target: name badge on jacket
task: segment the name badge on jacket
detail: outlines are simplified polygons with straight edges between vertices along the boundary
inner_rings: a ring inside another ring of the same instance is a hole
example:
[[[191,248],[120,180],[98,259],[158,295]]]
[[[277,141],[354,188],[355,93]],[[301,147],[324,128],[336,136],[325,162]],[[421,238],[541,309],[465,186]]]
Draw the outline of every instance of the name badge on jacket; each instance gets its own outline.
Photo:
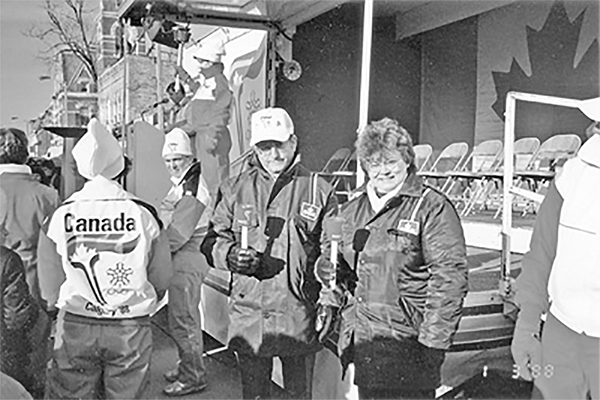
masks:
[[[418,235],[420,231],[420,227],[418,222],[417,221],[405,220],[403,219],[399,221],[398,225],[397,230],[414,235]]]
[[[314,204],[306,203],[308,202],[303,202],[301,206],[300,213],[301,216],[311,221],[316,221],[321,210],[321,207],[318,206]]]

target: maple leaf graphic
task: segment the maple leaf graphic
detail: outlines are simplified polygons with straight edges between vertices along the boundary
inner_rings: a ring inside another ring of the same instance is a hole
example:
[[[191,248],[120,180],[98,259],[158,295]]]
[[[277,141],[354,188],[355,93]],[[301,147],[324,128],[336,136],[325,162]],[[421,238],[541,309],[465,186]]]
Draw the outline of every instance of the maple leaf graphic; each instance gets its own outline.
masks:
[[[89,265],[93,264],[92,263],[92,259],[99,254],[97,252],[95,249],[89,248],[84,245],[78,245],[74,253],[71,257],[71,262],[77,262]]]
[[[591,44],[576,67],[574,63],[581,29],[585,14],[590,11],[586,9],[571,23],[562,1],[556,1],[552,6],[549,14],[543,26],[539,31],[527,26],[526,31],[531,69],[531,76],[527,76],[513,57],[509,72],[492,72],[497,94],[497,99],[492,108],[499,117],[504,120],[505,104],[508,91],[515,91],[578,99],[584,99],[598,96],[599,88],[598,48],[597,39]],[[573,120],[580,117],[575,110],[529,103],[519,103],[517,129],[529,136],[549,136],[553,131],[573,131],[578,124],[573,124]]]

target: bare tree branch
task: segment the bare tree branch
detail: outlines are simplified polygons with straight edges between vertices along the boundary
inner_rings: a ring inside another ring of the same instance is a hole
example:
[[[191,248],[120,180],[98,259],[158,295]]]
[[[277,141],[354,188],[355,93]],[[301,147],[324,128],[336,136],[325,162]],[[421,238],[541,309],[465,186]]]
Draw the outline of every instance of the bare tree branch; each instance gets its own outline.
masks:
[[[99,79],[96,64],[97,55],[95,51],[96,46],[93,22],[93,9],[89,9],[84,6],[94,3],[88,0],[45,0],[43,7],[48,20],[31,27],[24,35],[41,40],[46,46],[42,58],[48,61],[62,51],[67,51],[72,53],[81,61],[95,83]]]

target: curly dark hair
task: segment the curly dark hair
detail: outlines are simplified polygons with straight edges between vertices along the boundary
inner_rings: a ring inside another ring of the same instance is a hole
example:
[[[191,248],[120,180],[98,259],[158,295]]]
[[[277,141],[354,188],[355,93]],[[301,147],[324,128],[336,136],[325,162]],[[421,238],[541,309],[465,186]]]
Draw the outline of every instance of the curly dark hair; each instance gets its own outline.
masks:
[[[404,162],[408,164],[410,168],[415,169],[414,159],[415,161],[415,155],[411,136],[406,129],[401,126],[396,120],[389,118],[383,118],[383,119],[369,123],[359,134],[357,139],[355,145],[359,159],[364,161],[369,159],[376,155],[383,155],[395,151],[399,152]]]
[[[28,141],[25,133],[19,129],[13,128],[0,128],[0,164],[25,164],[29,156],[28,147]]]

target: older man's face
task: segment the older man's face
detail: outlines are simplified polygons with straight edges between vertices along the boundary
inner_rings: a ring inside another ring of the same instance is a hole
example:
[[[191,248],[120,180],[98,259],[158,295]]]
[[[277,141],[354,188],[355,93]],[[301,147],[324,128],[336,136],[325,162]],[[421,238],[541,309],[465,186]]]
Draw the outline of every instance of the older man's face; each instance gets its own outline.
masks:
[[[280,142],[271,140],[259,142],[253,147],[263,168],[272,175],[278,175],[281,173],[292,163],[296,149],[297,144],[297,140],[295,136],[291,136],[286,142]]]
[[[181,178],[187,169],[193,162],[193,158],[190,156],[178,154],[170,154],[163,157],[166,167],[171,177],[178,179]]]

